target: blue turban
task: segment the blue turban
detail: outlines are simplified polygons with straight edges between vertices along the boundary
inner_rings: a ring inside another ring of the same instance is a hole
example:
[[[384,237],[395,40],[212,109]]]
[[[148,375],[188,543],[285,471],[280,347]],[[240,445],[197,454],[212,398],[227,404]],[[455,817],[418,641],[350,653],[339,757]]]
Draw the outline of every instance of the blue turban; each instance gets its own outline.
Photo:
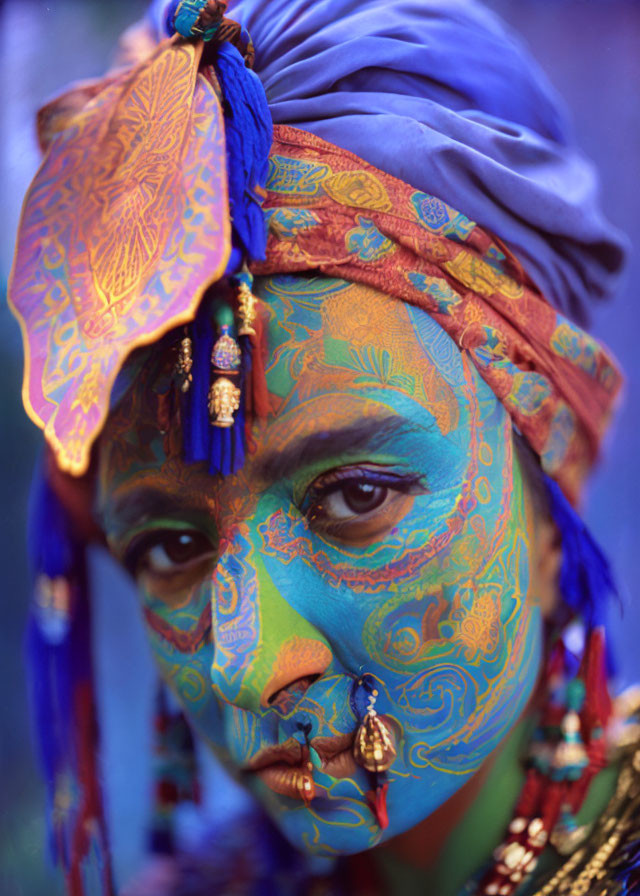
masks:
[[[274,122],[299,127],[350,151],[414,187],[437,196],[507,242],[547,299],[564,313],[584,324],[588,302],[611,297],[625,259],[625,240],[603,217],[598,204],[598,183],[593,167],[573,143],[564,108],[544,75],[526,49],[497,16],[472,0],[240,0],[232,4],[228,14],[248,28],[256,48],[256,70],[264,85]],[[167,2],[157,0],[151,11],[159,32],[165,27]]]

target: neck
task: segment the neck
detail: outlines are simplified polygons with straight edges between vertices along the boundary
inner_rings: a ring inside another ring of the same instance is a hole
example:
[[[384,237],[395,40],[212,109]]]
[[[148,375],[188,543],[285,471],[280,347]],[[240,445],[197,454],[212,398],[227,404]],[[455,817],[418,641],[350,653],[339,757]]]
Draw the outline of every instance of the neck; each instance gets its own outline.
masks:
[[[405,896],[433,892],[443,896],[456,896],[471,877],[489,861],[493,850],[502,839],[524,781],[524,774],[521,760],[533,726],[532,718],[528,717],[520,722],[501,746],[490,756],[479,770],[445,803],[421,823],[379,847],[374,853],[387,893],[401,893]]]

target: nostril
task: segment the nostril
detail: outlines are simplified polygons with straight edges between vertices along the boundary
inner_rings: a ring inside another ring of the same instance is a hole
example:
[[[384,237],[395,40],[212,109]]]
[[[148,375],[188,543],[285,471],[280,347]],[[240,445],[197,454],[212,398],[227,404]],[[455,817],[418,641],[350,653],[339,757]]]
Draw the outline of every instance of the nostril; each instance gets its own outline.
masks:
[[[320,673],[302,676],[276,690],[272,695],[267,697],[266,703],[270,706],[275,706],[282,709],[292,706],[302,697],[311,685],[321,677]]]
[[[271,675],[263,685],[260,702],[262,707],[293,707],[304,695],[308,688],[322,676],[331,665],[333,658],[328,645],[316,638],[306,638],[294,635],[281,644],[273,661]]]

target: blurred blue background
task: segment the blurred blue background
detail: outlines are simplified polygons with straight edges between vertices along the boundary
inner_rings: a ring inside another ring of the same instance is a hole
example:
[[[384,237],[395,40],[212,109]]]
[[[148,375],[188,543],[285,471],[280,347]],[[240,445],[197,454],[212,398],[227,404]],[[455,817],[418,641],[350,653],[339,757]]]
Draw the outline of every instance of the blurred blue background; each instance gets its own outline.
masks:
[[[640,541],[637,534],[640,503],[640,384],[638,338],[640,314],[636,296],[640,275],[640,100],[640,4],[635,0],[491,0],[490,5],[521,33],[572,111],[579,143],[600,169],[603,207],[611,220],[630,235],[634,250],[625,282],[616,303],[595,313],[593,330],[611,347],[627,372],[626,396],[601,467],[591,486],[586,519],[614,562],[623,590],[624,615],[615,614],[611,624],[620,661],[619,686],[640,678],[640,602],[636,593],[640,578]],[[2,602],[0,643],[0,893],[4,896],[56,896],[63,889],[46,861],[42,790],[31,744],[22,650],[28,590],[24,537],[27,488],[40,437],[20,409],[22,355],[18,327],[4,304],[0,309],[0,575]],[[73,80],[102,74],[107,66],[118,34],[145,10],[142,0],[0,0],[0,175],[2,210],[0,226],[0,283],[5,290],[22,196],[38,164],[32,116],[41,102]],[[148,757],[153,676],[131,588],[106,557],[95,556],[97,657],[108,811],[118,880],[128,877],[141,858],[150,782]],[[218,771],[208,768],[208,791],[222,793]]]

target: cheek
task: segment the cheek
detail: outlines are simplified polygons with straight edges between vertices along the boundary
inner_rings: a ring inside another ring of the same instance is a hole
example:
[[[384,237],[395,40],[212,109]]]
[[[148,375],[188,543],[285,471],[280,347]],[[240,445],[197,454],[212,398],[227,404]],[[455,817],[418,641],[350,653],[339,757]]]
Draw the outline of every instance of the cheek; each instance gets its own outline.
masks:
[[[542,640],[540,610],[529,596],[530,541],[526,524],[524,498],[519,472],[512,467],[509,449],[499,465],[499,476],[486,475],[485,503],[478,501],[458,535],[425,568],[417,581],[398,585],[370,614],[365,623],[363,636],[367,654],[376,665],[405,734],[405,762],[415,769],[437,768],[447,772],[463,773],[475,770],[515,723],[533,689],[540,663]]]
[[[173,609],[143,594],[143,617],[154,659],[162,678],[178,700],[190,721],[209,744],[218,751],[224,748],[223,717],[219,703],[215,698],[211,686],[211,667],[213,656],[210,591],[211,587],[209,581],[193,589],[190,600],[181,608]]]

